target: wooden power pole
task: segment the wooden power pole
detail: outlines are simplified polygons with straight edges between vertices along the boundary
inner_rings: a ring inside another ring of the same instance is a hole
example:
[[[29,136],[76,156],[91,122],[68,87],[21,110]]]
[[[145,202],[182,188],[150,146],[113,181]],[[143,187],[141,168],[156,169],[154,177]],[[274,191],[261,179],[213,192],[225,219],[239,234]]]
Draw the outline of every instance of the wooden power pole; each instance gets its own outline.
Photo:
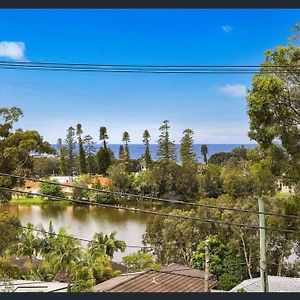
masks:
[[[208,238],[205,242],[205,273],[204,288],[204,292],[208,292],[209,290],[209,265],[210,261],[209,254],[209,241]]]
[[[266,254],[266,250],[265,245],[266,247],[265,236],[265,213],[264,200],[261,198],[258,199],[259,211],[259,221],[260,249],[260,272],[262,287],[262,291],[265,292],[269,292],[268,282],[267,267]]]

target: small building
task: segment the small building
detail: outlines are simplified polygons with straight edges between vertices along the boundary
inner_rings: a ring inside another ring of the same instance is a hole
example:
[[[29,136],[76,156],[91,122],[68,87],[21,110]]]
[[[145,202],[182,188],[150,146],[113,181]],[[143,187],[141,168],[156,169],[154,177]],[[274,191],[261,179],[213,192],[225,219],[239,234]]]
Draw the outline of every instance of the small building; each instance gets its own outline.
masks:
[[[0,281],[0,292],[68,292],[68,284],[59,282],[48,282],[40,281],[18,280],[6,280],[4,281]]]
[[[300,278],[296,278],[279,276],[268,276],[269,293],[270,292],[300,292]],[[261,278],[259,277],[257,278],[256,278],[245,280],[238,285],[229,291],[232,292],[244,291],[247,292],[262,292],[262,287]]]
[[[26,180],[24,186],[20,187],[19,190],[21,191],[33,193],[38,193],[39,189],[39,187],[40,183],[35,181],[30,180]]]
[[[51,176],[49,180],[56,181],[61,184],[65,185],[67,186],[61,186],[62,191],[67,194],[72,194],[73,192],[74,187],[76,184],[76,177],[72,176]]]
[[[172,264],[161,270],[150,270],[139,272],[122,274],[97,285],[92,288],[92,292],[204,292],[205,279],[203,271],[194,269],[189,267],[176,264]],[[213,276],[209,276],[208,288],[209,292],[218,283]]]

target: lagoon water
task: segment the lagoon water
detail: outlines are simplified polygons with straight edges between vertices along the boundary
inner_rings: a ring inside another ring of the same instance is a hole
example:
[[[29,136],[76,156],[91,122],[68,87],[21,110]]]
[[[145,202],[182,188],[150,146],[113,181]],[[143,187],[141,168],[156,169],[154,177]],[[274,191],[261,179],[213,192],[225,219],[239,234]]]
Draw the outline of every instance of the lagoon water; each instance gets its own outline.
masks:
[[[77,237],[87,239],[91,239],[95,232],[102,232],[108,235],[114,231],[118,232],[116,238],[125,241],[126,244],[142,246],[142,236],[145,232],[147,216],[141,213],[109,208],[90,206],[44,204],[42,205],[30,205],[0,204],[0,212],[6,211],[18,217],[24,226],[29,222],[38,227],[43,226],[47,231],[49,222],[51,219],[56,232],[59,227],[63,226],[68,228],[68,232]],[[127,247],[125,253],[117,252],[114,256],[114,261],[121,261],[121,257],[140,249]]]

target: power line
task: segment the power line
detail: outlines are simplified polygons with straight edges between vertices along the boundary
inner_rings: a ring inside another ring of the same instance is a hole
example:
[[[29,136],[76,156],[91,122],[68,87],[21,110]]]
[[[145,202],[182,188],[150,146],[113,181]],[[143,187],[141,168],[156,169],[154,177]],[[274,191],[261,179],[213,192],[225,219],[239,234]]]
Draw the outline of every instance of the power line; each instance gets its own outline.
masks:
[[[283,65],[266,66],[252,65],[235,65],[237,66],[231,65],[225,66],[219,65],[212,66],[206,65],[193,65],[187,66],[181,65],[144,65],[112,64],[95,64],[73,63],[42,62],[10,62],[0,61],[0,69],[25,70],[56,71],[81,72],[106,72],[129,73],[145,73],[172,74],[253,74],[260,73],[261,68],[269,68],[262,71],[265,73],[284,73],[289,74],[291,73],[296,74],[300,74],[300,70],[293,66]]]
[[[156,197],[140,195],[136,194],[122,192],[110,191],[106,190],[87,187],[82,186],[78,185],[72,187],[75,188],[93,191],[101,193],[123,196],[138,198],[164,202],[175,204],[179,204],[188,205],[199,207],[215,209],[233,211],[255,214],[259,215],[262,214],[271,216],[286,217],[291,218],[300,219],[299,215],[289,215],[277,213],[270,212],[266,212],[262,213],[262,212],[245,209],[227,207],[208,204],[204,204],[191,202],[187,202],[182,200],[169,199],[165,199]],[[0,172],[0,176],[4,176],[33,181],[66,187],[70,187],[70,185],[56,182],[39,179],[22,176],[5,173]]]
[[[263,229],[278,232],[300,234],[300,232],[298,231],[287,229],[282,229],[266,227],[262,227],[254,225],[247,224],[241,223],[237,223],[226,221],[222,221],[211,219],[186,216],[175,214],[171,214],[160,212],[156,212],[147,210],[128,207],[118,206],[107,204],[78,199],[77,200],[64,197],[47,195],[46,194],[23,191],[7,188],[0,185],[0,189],[16,193],[27,194],[54,199],[62,200],[76,203],[92,205],[103,207],[111,208],[121,210],[137,212],[159,216],[190,220],[199,221],[203,223],[210,223],[224,225],[234,226],[255,229]]]

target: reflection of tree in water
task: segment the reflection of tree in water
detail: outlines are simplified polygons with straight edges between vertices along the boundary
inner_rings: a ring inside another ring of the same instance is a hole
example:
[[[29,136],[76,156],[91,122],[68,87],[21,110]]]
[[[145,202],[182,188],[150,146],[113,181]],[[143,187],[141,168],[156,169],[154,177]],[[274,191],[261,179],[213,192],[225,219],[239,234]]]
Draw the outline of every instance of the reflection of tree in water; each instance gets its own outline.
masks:
[[[40,210],[41,216],[48,218],[56,218],[60,217],[64,215],[68,207],[67,205],[52,204],[50,203],[48,204],[43,204],[40,206]]]

